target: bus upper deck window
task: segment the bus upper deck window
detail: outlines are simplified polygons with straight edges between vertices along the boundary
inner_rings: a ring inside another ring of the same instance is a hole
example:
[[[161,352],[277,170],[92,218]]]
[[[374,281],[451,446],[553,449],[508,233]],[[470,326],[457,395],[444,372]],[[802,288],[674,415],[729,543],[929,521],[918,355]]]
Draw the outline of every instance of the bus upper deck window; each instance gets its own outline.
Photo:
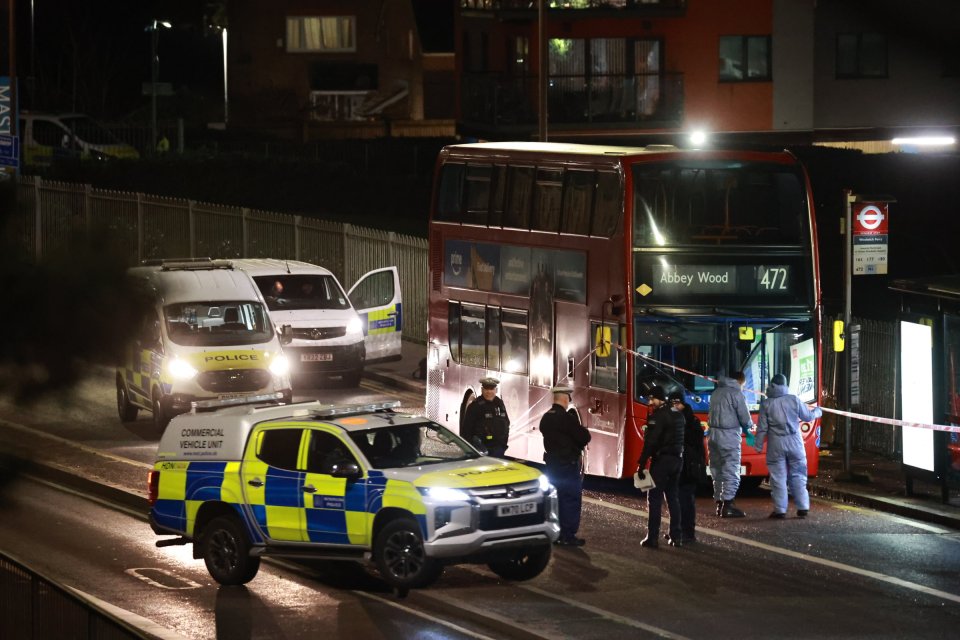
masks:
[[[462,206],[463,181],[465,170],[464,164],[454,163],[448,163],[441,168],[436,215],[438,220],[449,221],[460,221]]]
[[[615,233],[619,225],[622,213],[622,190],[618,174],[610,172],[599,172],[597,176],[597,188],[595,200],[595,207],[591,231],[591,235],[609,237]]]

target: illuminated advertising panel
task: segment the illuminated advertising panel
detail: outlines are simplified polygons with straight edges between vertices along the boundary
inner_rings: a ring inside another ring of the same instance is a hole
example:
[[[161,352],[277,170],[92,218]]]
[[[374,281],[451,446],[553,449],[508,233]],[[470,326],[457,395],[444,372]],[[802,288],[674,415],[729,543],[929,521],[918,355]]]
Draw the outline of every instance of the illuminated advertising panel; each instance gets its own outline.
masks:
[[[931,327],[901,320],[900,327],[901,394],[902,420],[909,422],[933,424],[932,333]],[[905,426],[902,429],[902,442],[903,464],[933,472],[935,459],[934,452],[934,430]]]

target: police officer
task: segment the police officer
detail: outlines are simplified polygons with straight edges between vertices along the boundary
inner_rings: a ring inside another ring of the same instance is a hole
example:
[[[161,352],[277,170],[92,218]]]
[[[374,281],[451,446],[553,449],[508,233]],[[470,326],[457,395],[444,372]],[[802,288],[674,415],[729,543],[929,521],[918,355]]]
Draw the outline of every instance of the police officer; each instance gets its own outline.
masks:
[[[683,458],[679,484],[679,496],[682,540],[684,544],[696,542],[695,532],[696,524],[696,494],[697,488],[704,474],[705,461],[704,433],[700,422],[686,402],[682,392],[676,391],[669,394],[668,399],[672,409],[677,410],[683,415],[685,424]]]
[[[647,461],[652,460],[649,472],[656,486],[647,491],[648,517],[648,534],[641,542],[642,547],[657,548],[661,520],[662,500],[666,496],[670,519],[670,530],[667,539],[668,544],[679,547],[682,543],[680,507],[678,493],[683,451],[685,422],[681,411],[670,409],[663,388],[654,386],[648,396],[649,407],[654,411],[648,416],[643,448],[638,465],[638,474],[642,479]]]
[[[551,389],[553,396],[553,405],[541,418],[539,428],[544,440],[544,457],[547,475],[557,490],[560,525],[560,536],[555,544],[563,546],[584,546],[585,540],[576,536],[579,528],[582,503],[582,487],[581,464],[582,452],[591,439],[589,431],[581,424],[575,411],[569,408],[572,391],[570,387],[556,386]]]
[[[508,443],[510,420],[504,402],[495,394],[500,380],[490,377],[486,377],[480,380],[481,388],[481,396],[468,406],[461,430],[461,436],[469,442],[483,445],[491,456],[502,457],[508,447]]]
[[[713,480],[714,498],[716,502],[716,515],[723,517],[744,517],[745,513],[733,505],[740,482],[740,471],[742,438],[753,426],[742,389],[745,379],[744,373],[734,370],[729,377],[719,375],[717,386],[711,397],[708,418],[708,444],[710,469]]]
[[[800,419],[809,422],[822,415],[822,410],[818,407],[810,408],[789,392],[784,374],[776,374],[767,389],[767,397],[761,404],[754,447],[758,454],[762,451],[765,438],[767,442],[766,459],[774,508],[769,518],[783,519],[786,514],[788,500],[787,487],[788,483],[797,508],[797,516],[803,518],[807,516],[810,504],[807,486],[807,464],[804,444],[799,429]]]

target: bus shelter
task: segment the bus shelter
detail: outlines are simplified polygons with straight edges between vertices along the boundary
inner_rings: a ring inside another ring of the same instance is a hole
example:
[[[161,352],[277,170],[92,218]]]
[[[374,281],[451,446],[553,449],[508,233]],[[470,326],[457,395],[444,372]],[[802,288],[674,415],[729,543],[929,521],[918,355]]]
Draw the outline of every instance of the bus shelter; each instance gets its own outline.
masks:
[[[902,420],[912,423],[960,426],[960,274],[923,278],[894,280],[888,287],[900,295],[899,338],[898,407]],[[960,433],[920,427],[903,426],[901,430],[903,462],[907,493],[911,495],[914,479],[940,484],[942,501],[948,502],[949,486],[960,486]]]

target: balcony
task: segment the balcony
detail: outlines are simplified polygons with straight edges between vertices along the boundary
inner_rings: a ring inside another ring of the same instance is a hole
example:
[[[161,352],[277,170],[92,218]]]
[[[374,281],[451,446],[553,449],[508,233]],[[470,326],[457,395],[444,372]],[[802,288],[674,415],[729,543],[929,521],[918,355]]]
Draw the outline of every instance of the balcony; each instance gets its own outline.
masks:
[[[617,15],[636,17],[673,17],[685,15],[687,0],[547,0],[548,11],[551,15],[562,16],[565,20],[579,16],[586,17],[597,17]],[[516,19],[526,16],[532,19],[538,14],[539,0],[459,0],[461,15],[494,15],[499,18]]]
[[[548,121],[551,128],[565,130],[639,129],[650,130],[680,126],[683,119],[683,75],[678,73],[591,76],[550,76],[548,90]],[[538,77],[507,78],[493,73],[467,73],[461,77],[461,106],[460,123],[463,128],[488,136],[522,135],[536,130],[538,109]]]

